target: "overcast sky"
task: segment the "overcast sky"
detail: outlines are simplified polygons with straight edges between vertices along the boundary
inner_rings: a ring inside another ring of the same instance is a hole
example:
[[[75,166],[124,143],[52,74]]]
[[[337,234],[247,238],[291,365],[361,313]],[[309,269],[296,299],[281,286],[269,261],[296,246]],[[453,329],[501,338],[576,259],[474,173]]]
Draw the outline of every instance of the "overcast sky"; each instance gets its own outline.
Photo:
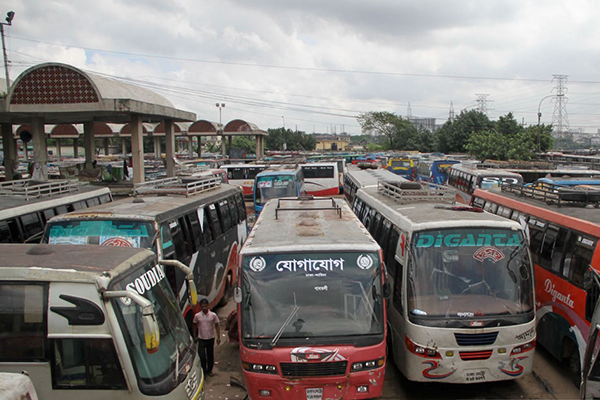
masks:
[[[484,105],[491,120],[512,112],[520,123],[537,125],[538,106],[542,114],[541,123],[551,124],[557,116],[557,75],[566,75],[563,122],[589,133],[596,133],[600,127],[600,1],[594,0],[361,0],[101,0],[4,0],[1,18],[10,10],[16,12],[12,26],[4,26],[11,81],[29,67],[46,62],[59,62],[154,89],[178,108],[196,113],[198,119],[220,120],[216,103],[224,103],[222,123],[239,118],[255,123],[261,129],[284,127],[308,132],[360,134],[357,114],[370,111],[388,111],[403,116],[436,118],[439,125],[448,119],[452,105],[456,116],[462,111]]]

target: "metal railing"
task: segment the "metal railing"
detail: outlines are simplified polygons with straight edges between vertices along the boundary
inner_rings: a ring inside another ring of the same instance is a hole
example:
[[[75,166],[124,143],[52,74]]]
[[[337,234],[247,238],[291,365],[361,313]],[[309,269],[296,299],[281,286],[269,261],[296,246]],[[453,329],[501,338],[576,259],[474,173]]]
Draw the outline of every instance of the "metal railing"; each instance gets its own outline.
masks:
[[[209,177],[185,183],[179,177],[172,177],[135,184],[133,188],[133,195],[136,196],[141,195],[158,194],[169,195],[167,194],[184,195],[187,197],[200,193],[215,189],[221,186],[221,180],[217,177]]]
[[[329,197],[317,198],[311,195],[307,196],[301,196],[297,198],[286,198],[278,199],[277,206],[275,210],[275,219],[278,219],[279,212],[288,211],[334,211],[338,214],[339,218],[342,218],[342,210],[340,206],[336,203],[334,198]],[[331,201],[331,206],[315,207],[304,207],[300,208],[296,207],[282,207],[282,202],[301,202],[306,200],[319,201]]]
[[[501,190],[512,193],[520,197],[525,197],[545,202],[547,204],[555,204],[559,206],[568,205],[585,206],[590,205],[596,208],[600,207],[600,190],[581,187],[563,187],[556,185],[546,183],[537,187],[518,184],[505,183],[501,186]]]
[[[78,180],[61,180],[41,181],[30,179],[24,180],[16,180],[5,182],[0,182],[0,196],[9,197],[19,197],[27,200],[49,196],[59,195],[79,191],[81,185]]]
[[[378,181],[378,192],[385,196],[389,197],[402,204],[421,202],[432,202],[453,203],[455,200],[455,191],[451,188],[446,186],[429,183],[409,182],[400,182],[402,183],[392,182]]]

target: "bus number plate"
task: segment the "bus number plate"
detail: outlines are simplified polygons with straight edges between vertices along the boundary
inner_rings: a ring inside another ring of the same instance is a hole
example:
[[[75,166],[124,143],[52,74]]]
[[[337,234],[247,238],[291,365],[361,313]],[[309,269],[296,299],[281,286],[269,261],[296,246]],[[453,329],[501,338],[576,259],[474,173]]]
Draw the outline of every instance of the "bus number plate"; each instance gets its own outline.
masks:
[[[321,388],[307,388],[306,391],[306,400],[322,400],[323,393],[323,389]]]

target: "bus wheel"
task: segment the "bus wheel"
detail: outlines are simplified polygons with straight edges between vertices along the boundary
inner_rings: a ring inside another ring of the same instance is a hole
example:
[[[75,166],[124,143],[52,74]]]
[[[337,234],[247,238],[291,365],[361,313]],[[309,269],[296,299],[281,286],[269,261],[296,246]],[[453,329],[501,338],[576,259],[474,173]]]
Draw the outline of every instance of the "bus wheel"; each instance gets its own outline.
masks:
[[[230,278],[229,274],[225,280],[225,287],[224,291],[223,296],[219,302],[217,306],[221,307],[225,306],[228,302],[231,296],[231,285],[230,281],[231,277]]]
[[[569,359],[569,369],[571,376],[572,381],[577,388],[581,387],[580,386],[581,380],[581,368],[580,357],[579,352],[577,346],[574,347],[570,354]]]

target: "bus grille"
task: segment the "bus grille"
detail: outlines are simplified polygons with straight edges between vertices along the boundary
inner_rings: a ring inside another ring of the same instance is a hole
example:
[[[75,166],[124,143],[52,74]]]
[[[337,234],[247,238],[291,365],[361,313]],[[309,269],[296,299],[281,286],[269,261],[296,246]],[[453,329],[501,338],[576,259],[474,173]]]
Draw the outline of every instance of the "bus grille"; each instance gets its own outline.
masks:
[[[454,333],[458,345],[463,346],[471,346],[490,345],[494,343],[497,337],[498,332],[487,332],[489,333],[476,334],[472,334]]]
[[[330,362],[308,363],[281,363],[280,365],[283,376],[292,377],[302,377],[325,376],[346,375],[347,361],[341,361],[339,362]]]
[[[492,354],[493,350],[486,350],[482,351],[464,352],[459,352],[461,359],[465,361],[484,360],[486,360],[490,358]]]

